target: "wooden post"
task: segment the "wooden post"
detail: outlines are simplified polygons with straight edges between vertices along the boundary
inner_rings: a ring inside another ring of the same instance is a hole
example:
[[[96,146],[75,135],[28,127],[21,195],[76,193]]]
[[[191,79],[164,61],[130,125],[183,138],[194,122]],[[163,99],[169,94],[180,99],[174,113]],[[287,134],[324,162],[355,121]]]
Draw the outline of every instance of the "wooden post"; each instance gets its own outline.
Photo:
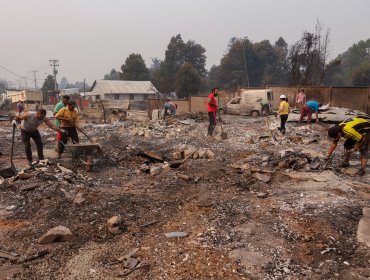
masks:
[[[332,86],[330,86],[329,91],[329,108],[331,106],[332,98]]]

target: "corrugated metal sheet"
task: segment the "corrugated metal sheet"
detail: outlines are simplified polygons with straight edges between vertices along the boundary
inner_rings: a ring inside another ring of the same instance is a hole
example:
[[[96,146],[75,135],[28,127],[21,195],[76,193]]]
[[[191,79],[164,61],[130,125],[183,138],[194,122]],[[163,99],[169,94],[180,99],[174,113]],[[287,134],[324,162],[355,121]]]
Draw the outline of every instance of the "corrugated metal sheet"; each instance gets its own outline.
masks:
[[[110,80],[96,80],[93,85],[91,91],[85,95],[104,94],[156,94],[157,91],[153,84],[149,81],[132,81]]]

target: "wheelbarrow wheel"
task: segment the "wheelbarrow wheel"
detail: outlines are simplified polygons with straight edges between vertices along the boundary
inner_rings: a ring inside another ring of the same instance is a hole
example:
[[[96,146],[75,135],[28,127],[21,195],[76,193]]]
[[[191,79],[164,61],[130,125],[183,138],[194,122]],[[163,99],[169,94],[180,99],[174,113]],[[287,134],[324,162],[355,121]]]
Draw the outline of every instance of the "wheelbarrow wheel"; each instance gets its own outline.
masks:
[[[86,172],[91,172],[92,170],[93,163],[93,159],[92,155],[86,155],[85,162],[86,162],[85,167]]]

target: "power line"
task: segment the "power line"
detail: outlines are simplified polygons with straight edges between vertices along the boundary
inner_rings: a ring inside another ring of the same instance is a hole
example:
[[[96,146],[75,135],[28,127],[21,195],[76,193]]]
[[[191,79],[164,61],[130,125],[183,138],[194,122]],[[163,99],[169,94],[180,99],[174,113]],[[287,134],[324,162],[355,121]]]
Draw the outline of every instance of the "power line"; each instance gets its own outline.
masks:
[[[28,77],[24,76],[23,76],[12,71],[0,65],[0,69],[1,68],[6,71],[18,77],[19,78],[31,80],[31,81],[35,79],[31,78]],[[39,80],[45,80],[43,79],[36,79]]]
[[[30,72],[33,72],[34,76],[34,80],[35,90],[37,90],[37,85],[36,72],[39,72],[37,70],[33,70]]]

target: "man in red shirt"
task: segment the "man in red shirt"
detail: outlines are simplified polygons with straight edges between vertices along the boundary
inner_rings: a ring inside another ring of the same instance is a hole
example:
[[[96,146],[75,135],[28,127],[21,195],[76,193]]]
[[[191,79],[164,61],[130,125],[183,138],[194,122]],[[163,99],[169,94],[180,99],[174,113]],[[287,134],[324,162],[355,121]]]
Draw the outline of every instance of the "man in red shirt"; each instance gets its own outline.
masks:
[[[207,106],[209,119],[208,134],[210,136],[212,136],[216,125],[216,115],[218,107],[216,98],[218,93],[218,88],[213,88],[211,93],[208,95],[208,99]]]

